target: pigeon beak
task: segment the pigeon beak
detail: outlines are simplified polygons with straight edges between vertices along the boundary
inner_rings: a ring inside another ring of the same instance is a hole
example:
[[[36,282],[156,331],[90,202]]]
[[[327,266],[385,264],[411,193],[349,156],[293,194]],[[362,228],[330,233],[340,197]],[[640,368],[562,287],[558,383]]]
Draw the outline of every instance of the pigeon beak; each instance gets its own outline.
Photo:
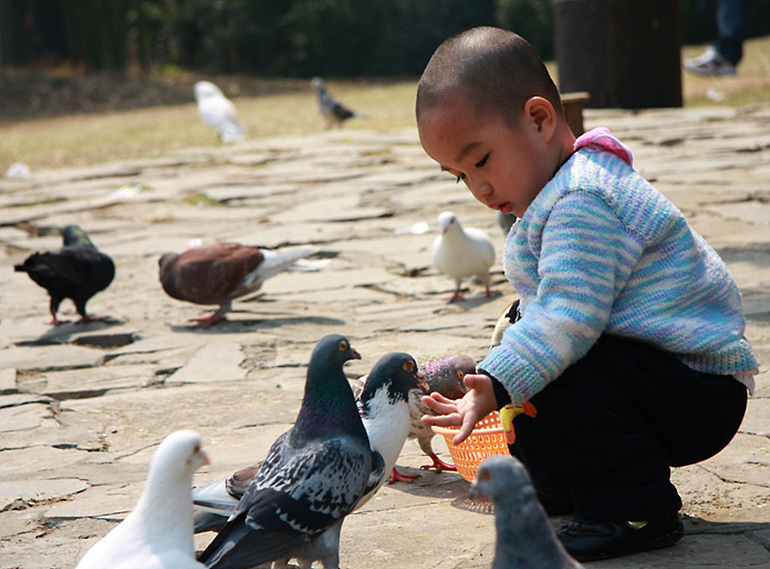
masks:
[[[427,394],[430,393],[430,386],[425,379],[425,376],[421,373],[423,372],[418,371],[416,374],[420,388],[424,391],[423,392]]]
[[[352,359],[362,359],[360,353],[351,346],[349,349],[352,355]]]
[[[203,461],[203,465],[210,465],[211,463],[210,459],[208,455],[205,451],[200,451],[200,454]]]

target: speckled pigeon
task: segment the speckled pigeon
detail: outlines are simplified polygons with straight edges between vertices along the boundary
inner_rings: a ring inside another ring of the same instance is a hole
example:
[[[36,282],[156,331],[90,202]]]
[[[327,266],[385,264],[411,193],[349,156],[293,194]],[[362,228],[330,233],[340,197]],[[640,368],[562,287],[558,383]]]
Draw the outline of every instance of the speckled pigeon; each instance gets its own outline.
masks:
[[[463,354],[456,354],[447,357],[425,361],[419,366],[425,377],[430,392],[436,391],[451,399],[460,399],[466,391],[463,381],[464,375],[476,372],[476,363],[470,356]],[[440,459],[433,450],[431,442],[435,434],[432,429],[420,420],[424,414],[437,414],[423,404],[421,398],[423,394],[416,390],[412,390],[409,395],[409,409],[410,423],[409,438],[416,438],[422,451],[432,460],[432,464],[423,466],[423,470],[434,468],[437,472],[444,470],[456,471],[456,467]],[[411,479],[417,476],[394,473],[397,479]]]
[[[486,296],[490,298],[490,270],[495,260],[494,246],[489,238],[483,231],[473,228],[463,228],[453,212],[444,211],[437,217],[441,234],[435,238],[432,249],[432,258],[434,266],[441,272],[453,278],[456,284],[455,291],[448,301],[462,300],[463,296],[460,291],[462,280],[468,277],[475,276],[484,282],[486,289]]]
[[[316,344],[309,361],[303,401],[294,426],[275,441],[250,485],[224,527],[198,558],[208,566],[217,569],[247,569],[273,560],[282,563],[294,557],[309,567],[313,560],[320,560],[326,569],[337,569],[339,565],[339,535],[345,516],[351,512],[365,493],[378,484],[385,471],[382,455],[372,450],[343,367],[347,360],[360,357],[344,336],[333,334],[324,337]]]
[[[548,522],[545,512],[538,501],[527,471],[518,459],[507,455],[494,455],[483,461],[471,486],[469,495],[473,500],[482,494],[492,500],[494,506],[497,537],[495,553],[492,569],[579,569],[584,567],[571,557],[560,543]]]
[[[161,256],[159,260],[160,281],[165,292],[176,299],[203,305],[219,304],[219,309],[204,317],[191,319],[197,323],[193,327],[208,327],[226,319],[225,314],[231,310],[232,300],[259,290],[265,280],[289,268],[298,260],[313,254],[316,250],[311,247],[299,247],[275,250],[232,243],[218,243],[213,245],[191,248],[180,254],[168,253]]]
[[[428,386],[418,369],[417,363],[408,353],[392,352],[381,357],[368,374],[362,390],[357,399],[359,410],[372,448],[382,455],[385,463],[385,472],[395,472],[394,466],[406,439],[409,426],[408,396],[411,391],[427,393]],[[261,465],[257,464],[237,471],[227,479],[213,482],[193,489],[195,532],[220,530],[245,492]],[[371,498],[387,479],[384,475],[379,483],[358,502],[356,509],[361,507]]]
[[[95,320],[86,313],[86,302],[98,292],[107,288],[111,283],[115,275],[115,265],[110,257],[96,248],[84,230],[76,225],[68,225],[62,229],[63,247],[58,250],[32,254],[21,265],[15,265],[14,270],[20,272],[27,272],[32,280],[49,292],[50,301],[51,324],[56,325],[65,322],[57,318],[58,307],[64,298],[72,299],[81,318],[79,322],[83,323]]]
[[[91,548],[77,565],[77,569],[203,569],[204,565],[196,561],[193,538],[192,507],[190,488],[194,471],[210,461],[203,450],[200,437],[193,431],[184,430],[175,432],[164,439],[153,456],[145,487],[135,508],[124,520]]]
[[[319,77],[314,77],[311,82],[311,86],[316,90],[318,97],[318,106],[319,110],[326,120],[326,129],[331,128],[333,126],[340,126],[344,121],[354,117],[364,117],[361,114],[347,108],[332,98],[328,92],[325,83],[323,79]]]
[[[245,136],[245,131],[241,122],[234,104],[224,95],[218,86],[209,81],[197,81],[194,86],[194,92],[199,114],[204,123],[217,132],[221,141],[227,143],[241,141]]]

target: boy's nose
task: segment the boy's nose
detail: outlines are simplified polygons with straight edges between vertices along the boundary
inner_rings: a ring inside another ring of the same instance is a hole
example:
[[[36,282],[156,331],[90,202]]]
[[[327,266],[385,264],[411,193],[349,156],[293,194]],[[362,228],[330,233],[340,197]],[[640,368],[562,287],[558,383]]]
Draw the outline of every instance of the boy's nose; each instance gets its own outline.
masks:
[[[477,200],[487,205],[489,199],[493,193],[493,189],[491,185],[482,180],[475,180],[472,185],[469,183],[470,188],[472,193]]]

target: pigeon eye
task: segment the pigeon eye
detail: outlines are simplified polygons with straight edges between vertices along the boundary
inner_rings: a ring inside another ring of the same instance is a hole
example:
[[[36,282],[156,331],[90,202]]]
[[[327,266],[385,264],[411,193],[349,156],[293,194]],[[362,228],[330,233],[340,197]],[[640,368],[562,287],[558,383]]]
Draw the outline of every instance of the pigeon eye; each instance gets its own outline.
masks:
[[[415,368],[415,366],[414,362],[410,360],[404,363],[403,368],[405,370],[408,372],[412,372]]]
[[[477,475],[480,479],[486,481],[490,480],[491,477],[488,471],[484,469],[480,469]]]
[[[340,341],[338,349],[341,351],[344,351],[348,349],[348,345],[346,341],[342,340],[343,341]]]

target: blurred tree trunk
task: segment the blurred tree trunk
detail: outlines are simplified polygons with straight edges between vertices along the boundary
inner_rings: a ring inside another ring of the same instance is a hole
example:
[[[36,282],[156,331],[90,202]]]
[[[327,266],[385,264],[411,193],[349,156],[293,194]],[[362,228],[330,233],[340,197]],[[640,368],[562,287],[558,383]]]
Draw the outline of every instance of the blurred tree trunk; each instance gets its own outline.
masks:
[[[669,0],[553,0],[555,27],[555,49],[559,72],[559,86],[563,93],[585,91],[591,95],[587,106],[597,108],[615,107],[633,108],[680,107],[682,102],[679,11],[677,2]]]

